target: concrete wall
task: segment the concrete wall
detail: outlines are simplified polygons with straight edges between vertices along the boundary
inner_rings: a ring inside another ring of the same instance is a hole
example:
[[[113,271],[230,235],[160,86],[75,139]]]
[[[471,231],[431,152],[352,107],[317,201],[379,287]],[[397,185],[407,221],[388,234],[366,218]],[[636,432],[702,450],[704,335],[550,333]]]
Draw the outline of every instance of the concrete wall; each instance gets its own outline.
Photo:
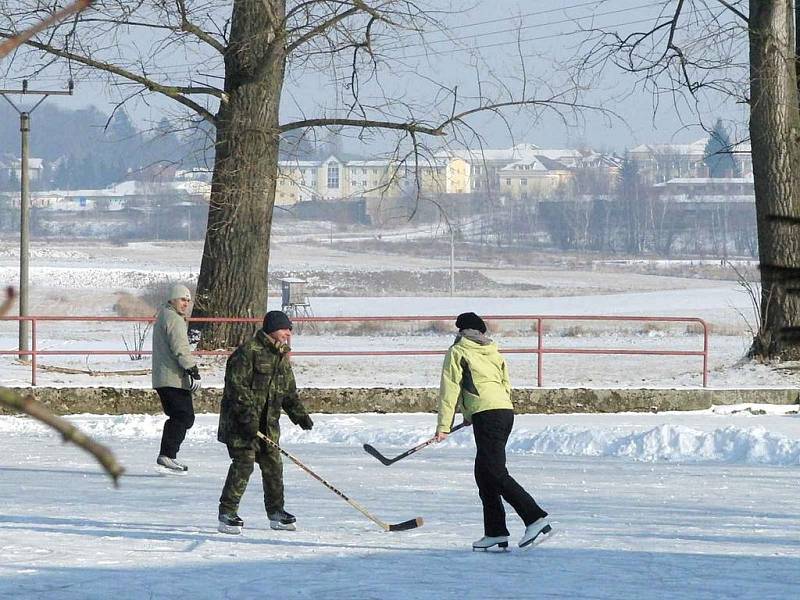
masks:
[[[714,405],[749,403],[780,404],[800,404],[800,389],[583,389],[563,389],[516,389],[513,396],[516,413],[560,413],[689,410],[707,409]],[[301,397],[311,413],[351,413],[370,412],[387,413],[410,412],[433,412],[436,408],[436,389],[426,388],[389,389],[385,388],[349,388],[300,390]],[[57,414],[93,413],[100,414],[161,413],[161,407],[156,393],[150,389],[80,388],[37,388],[16,388],[20,394],[32,394]],[[203,389],[194,401],[196,412],[218,413],[221,389]],[[0,407],[1,414],[10,412]]]

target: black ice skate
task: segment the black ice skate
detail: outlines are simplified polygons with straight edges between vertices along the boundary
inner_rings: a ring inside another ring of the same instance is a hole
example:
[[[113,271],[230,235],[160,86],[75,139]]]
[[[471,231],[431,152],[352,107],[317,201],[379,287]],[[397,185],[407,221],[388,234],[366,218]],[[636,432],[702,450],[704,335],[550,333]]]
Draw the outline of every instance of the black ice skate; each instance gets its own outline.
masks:
[[[282,530],[295,531],[296,529],[295,523],[297,518],[284,510],[280,510],[273,513],[268,513],[268,517],[271,529],[278,530]]]
[[[240,534],[243,526],[243,520],[238,515],[234,514],[220,513],[218,520],[219,521],[218,528],[218,532],[235,535]]]

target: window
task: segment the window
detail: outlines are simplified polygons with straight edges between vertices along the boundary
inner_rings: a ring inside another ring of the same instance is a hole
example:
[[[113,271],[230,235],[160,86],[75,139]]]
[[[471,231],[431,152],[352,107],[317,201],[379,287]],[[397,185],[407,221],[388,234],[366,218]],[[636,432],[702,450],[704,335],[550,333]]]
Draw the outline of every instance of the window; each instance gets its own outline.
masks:
[[[339,189],[339,166],[334,163],[329,163],[327,166],[327,187],[330,189]]]
[[[511,178],[507,178],[506,181],[506,185],[510,186],[512,182],[512,180]]]
[[[520,184],[523,186],[527,186],[528,182],[529,181],[525,178],[521,178],[520,180]]]

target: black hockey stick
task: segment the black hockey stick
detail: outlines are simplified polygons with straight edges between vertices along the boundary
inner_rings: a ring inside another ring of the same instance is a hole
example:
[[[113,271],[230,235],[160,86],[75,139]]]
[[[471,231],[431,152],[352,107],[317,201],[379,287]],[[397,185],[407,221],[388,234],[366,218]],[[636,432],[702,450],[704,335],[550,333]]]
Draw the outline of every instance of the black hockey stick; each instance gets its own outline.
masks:
[[[314,472],[300,461],[258,430],[257,434],[259,438],[278,450],[303,470],[316,479],[355,508],[365,516],[380,526],[386,531],[401,531],[413,529],[423,525],[423,518],[419,517],[395,524],[388,524],[375,517],[360,505]]]
[[[434,436],[428,440],[408,450],[393,458],[388,458],[381,454],[379,451],[369,444],[364,444],[363,449],[368,453],[380,461],[383,465],[388,466],[428,446],[436,441]],[[466,426],[467,425],[463,422],[451,429],[450,433],[452,433]]]

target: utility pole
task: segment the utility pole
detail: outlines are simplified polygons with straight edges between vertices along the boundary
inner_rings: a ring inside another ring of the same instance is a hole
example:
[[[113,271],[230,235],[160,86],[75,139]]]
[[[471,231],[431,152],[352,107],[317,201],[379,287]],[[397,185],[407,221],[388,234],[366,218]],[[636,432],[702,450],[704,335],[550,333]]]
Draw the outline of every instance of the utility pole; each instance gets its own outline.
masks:
[[[30,236],[29,213],[30,206],[29,171],[29,147],[30,115],[49,95],[72,95],[74,86],[73,81],[69,79],[67,91],[61,90],[28,90],[28,80],[23,80],[21,89],[14,90],[0,89],[0,95],[16,110],[20,117],[21,145],[20,174],[20,263],[19,286],[19,317],[25,317],[29,315],[29,254]],[[30,355],[24,354],[30,350],[29,337],[29,323],[20,319],[19,326],[19,360],[30,360]],[[7,95],[32,95],[43,96],[30,110],[21,110]]]

